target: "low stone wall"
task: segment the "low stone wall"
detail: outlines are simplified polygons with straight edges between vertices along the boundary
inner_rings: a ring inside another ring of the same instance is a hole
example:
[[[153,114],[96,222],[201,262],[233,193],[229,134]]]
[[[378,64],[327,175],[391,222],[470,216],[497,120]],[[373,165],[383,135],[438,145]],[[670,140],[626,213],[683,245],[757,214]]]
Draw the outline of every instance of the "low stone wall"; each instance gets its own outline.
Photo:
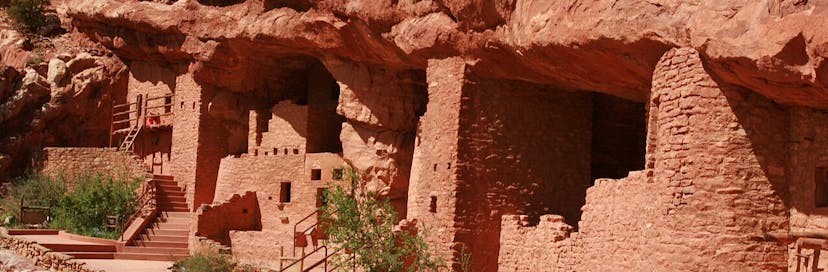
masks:
[[[573,271],[581,262],[581,254],[582,250],[577,233],[572,233],[573,227],[565,223],[563,217],[559,215],[544,215],[540,217],[540,222],[535,226],[530,226],[529,215],[503,215],[501,223],[500,248],[498,264],[499,270],[504,272],[509,271],[533,272],[540,271]]]
[[[120,178],[127,178],[142,177],[146,174],[148,170],[146,166],[142,161],[131,156],[123,152],[119,152],[112,148],[96,148],[74,147],[63,148],[59,147],[46,147],[34,159],[34,167],[43,174],[55,177],[62,174],[70,182],[81,175],[98,173]]]
[[[66,272],[96,272],[85,267],[85,263],[72,260],[72,257],[61,253],[53,252],[49,249],[40,245],[35,242],[21,239],[10,236],[6,228],[0,228],[0,247],[7,248],[21,255],[34,261],[35,265],[49,269]]]

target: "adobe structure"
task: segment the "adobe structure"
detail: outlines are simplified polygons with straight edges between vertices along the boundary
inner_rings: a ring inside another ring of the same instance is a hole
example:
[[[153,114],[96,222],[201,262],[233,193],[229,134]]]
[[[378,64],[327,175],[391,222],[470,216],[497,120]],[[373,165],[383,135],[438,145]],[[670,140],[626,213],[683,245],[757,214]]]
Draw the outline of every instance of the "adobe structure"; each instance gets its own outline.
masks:
[[[416,224],[428,230],[426,239],[431,250],[457,272],[469,256],[471,271],[814,271],[828,268],[828,199],[828,27],[828,0],[718,1],[603,1],[467,0],[445,1],[180,0],[176,1],[64,0],[53,3],[69,39],[98,48],[90,53],[49,52],[44,63],[26,68],[25,57],[35,54],[16,45],[20,37],[4,32],[4,91],[0,97],[0,169],[7,178],[21,173],[32,161],[46,173],[84,168],[112,170],[123,152],[134,157],[121,167],[129,172],[150,171],[172,194],[168,208],[185,212],[187,253],[210,247],[230,251],[237,259],[278,269],[309,254],[308,263],[326,259],[313,251],[320,246],[315,211],[324,202],[317,196],[341,179],[341,171],[350,164],[365,172],[366,186],[390,200],[405,224]],[[79,130],[89,131],[87,137],[72,137]],[[131,230],[139,235],[146,224]]]

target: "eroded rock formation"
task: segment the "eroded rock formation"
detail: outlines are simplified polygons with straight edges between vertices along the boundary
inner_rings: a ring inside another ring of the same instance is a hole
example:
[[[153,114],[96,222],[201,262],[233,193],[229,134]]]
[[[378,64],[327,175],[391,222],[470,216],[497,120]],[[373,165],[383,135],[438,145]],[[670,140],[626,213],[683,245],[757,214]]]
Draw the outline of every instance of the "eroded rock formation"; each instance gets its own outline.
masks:
[[[389,199],[402,217],[434,228],[427,240],[431,248],[458,270],[464,252],[471,253],[473,271],[724,270],[778,271],[789,264],[784,246],[739,238],[774,231],[828,229],[818,208],[828,205],[828,194],[819,198],[821,172],[828,166],[824,141],[828,100],[828,20],[828,0],[717,1],[447,0],[402,1],[382,0],[169,0],[165,1],[61,0],[53,3],[68,32],[65,36],[87,50],[56,45],[39,63],[27,64],[36,54],[21,35],[8,29],[0,33],[0,55],[5,66],[0,72],[0,173],[23,168],[27,150],[41,146],[106,146],[112,103],[151,97],[164,97],[162,128],[142,134],[135,149],[154,173],[173,175],[185,190],[189,209],[224,202],[249,191],[256,193],[245,203],[256,207],[255,229],[216,225],[221,241],[244,260],[280,257],[256,251],[261,246],[290,244],[291,225],[313,211],[324,180],[336,178],[329,170],[341,170],[341,160],[365,172],[366,185]],[[542,253],[555,258],[526,258]],[[77,128],[91,131],[78,137]],[[235,212],[232,204],[221,215]],[[548,237],[550,244],[535,243]]]

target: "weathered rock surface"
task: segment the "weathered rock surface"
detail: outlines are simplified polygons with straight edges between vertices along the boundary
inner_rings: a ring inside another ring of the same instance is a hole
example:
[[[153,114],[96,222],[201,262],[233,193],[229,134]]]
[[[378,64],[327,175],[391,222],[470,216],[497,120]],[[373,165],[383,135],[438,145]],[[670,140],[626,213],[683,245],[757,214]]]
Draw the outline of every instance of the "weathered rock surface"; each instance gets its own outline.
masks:
[[[828,31],[818,26],[828,24],[828,1],[647,1],[569,0],[564,2],[499,0],[453,1],[351,1],[347,3],[334,1],[277,1],[283,6],[267,1],[216,1],[204,4],[194,0],[182,0],[169,5],[149,2],[93,1],[68,0],[58,4],[59,9],[73,19],[76,26],[127,59],[148,57],[174,61],[197,61],[204,69],[237,70],[236,77],[258,72],[238,70],[244,63],[281,55],[302,54],[320,57],[333,55],[356,62],[365,62],[398,69],[424,69],[427,59],[458,55],[479,60],[474,68],[484,75],[496,78],[524,80],[568,89],[591,90],[644,101],[654,66],[660,56],[671,47],[693,47],[711,64],[712,72],[727,82],[753,90],[781,103],[826,107],[828,98],[824,90],[828,81],[827,55]]]

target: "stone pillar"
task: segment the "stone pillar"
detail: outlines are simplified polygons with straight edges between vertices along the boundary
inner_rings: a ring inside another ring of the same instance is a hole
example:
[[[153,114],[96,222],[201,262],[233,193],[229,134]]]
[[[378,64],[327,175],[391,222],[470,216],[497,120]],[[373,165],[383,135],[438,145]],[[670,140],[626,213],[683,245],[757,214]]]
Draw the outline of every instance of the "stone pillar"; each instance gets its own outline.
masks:
[[[759,242],[748,240],[747,235],[760,235],[764,232],[787,229],[788,221],[784,200],[786,196],[784,169],[785,163],[788,131],[786,111],[756,94],[721,83],[706,71],[699,55],[694,49],[682,48],[668,51],[658,63],[654,72],[652,92],[649,103],[648,154],[648,167],[652,172],[652,181],[665,190],[658,190],[663,220],[657,227],[662,229],[659,246],[648,259],[657,265],[656,271],[782,271],[786,269],[786,247],[772,242]]]
[[[436,252],[447,261],[448,266],[454,265],[459,252],[454,246],[457,231],[455,226],[457,195],[457,167],[449,167],[457,164],[457,155],[461,98],[466,66],[465,62],[458,58],[438,60],[430,60],[427,71],[428,93],[427,111],[421,118],[415,142],[414,153],[408,195],[408,220],[416,220],[429,228],[426,239],[432,252]]]

